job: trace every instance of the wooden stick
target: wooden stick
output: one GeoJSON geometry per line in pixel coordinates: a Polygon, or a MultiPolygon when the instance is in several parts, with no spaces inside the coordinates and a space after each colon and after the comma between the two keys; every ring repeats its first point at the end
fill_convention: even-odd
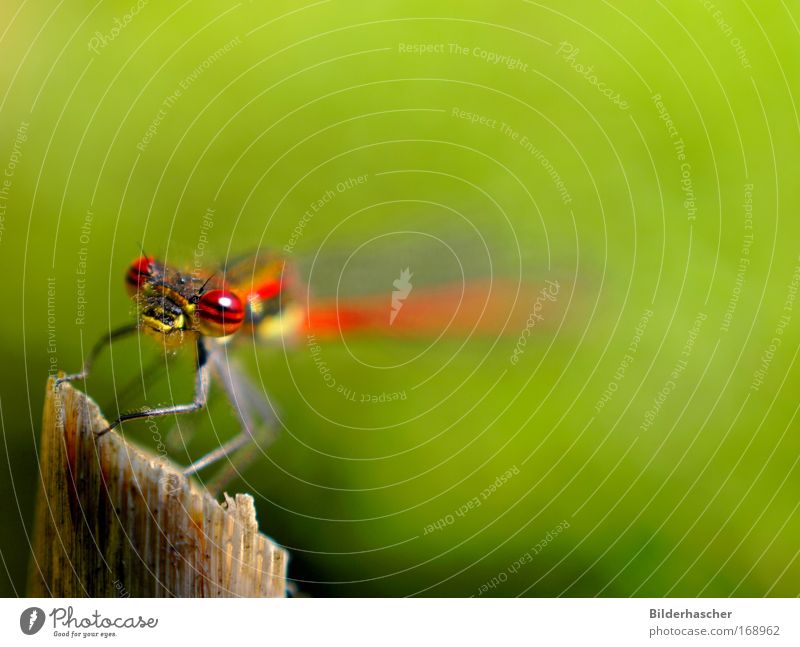
{"type": "Polygon", "coordinates": [[[162,458],[134,446],[113,431],[97,439],[95,432],[107,426],[96,404],[85,395],[66,384],[55,390],[53,379],[48,380],[40,455],[40,482],[34,530],[34,557],[29,576],[29,595],[65,597],[147,597],[178,596],[182,597],[285,596],[288,554],[258,531],[253,496],[238,494],[221,504],[183,475],[179,467],[162,458]]]}

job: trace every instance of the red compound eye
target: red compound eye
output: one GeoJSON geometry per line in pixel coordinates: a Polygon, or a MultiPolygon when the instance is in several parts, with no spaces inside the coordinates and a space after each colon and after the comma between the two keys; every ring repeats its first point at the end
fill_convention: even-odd
{"type": "Polygon", "coordinates": [[[151,257],[141,256],[134,261],[129,267],[126,276],[126,282],[131,292],[136,293],[142,286],[149,279],[153,276],[153,271],[152,266],[153,260],[151,257]]]}
{"type": "Polygon", "coordinates": [[[228,290],[217,289],[206,292],[201,296],[197,305],[197,310],[201,332],[206,335],[218,337],[232,334],[241,326],[245,317],[245,311],[242,303],[238,296],[228,290]]]}

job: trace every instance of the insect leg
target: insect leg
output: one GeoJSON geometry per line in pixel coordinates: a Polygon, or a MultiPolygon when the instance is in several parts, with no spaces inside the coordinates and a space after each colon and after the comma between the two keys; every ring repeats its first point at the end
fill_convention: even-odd
{"type": "MultiPolygon", "coordinates": [[[[270,404],[253,386],[238,367],[227,362],[223,352],[212,354],[212,367],[235,411],[242,429],[240,433],[229,441],[191,464],[183,473],[188,476],[235,452],[255,440],[256,435],[266,443],[274,440],[275,415],[270,404]]],[[[230,473],[225,482],[237,474],[236,465],[232,463],[233,470],[226,470],[230,473]]],[[[244,468],[243,462],[236,460],[240,469],[244,468]]],[[[216,476],[213,480],[221,487],[220,480],[216,476]]]]}
{"type": "Polygon", "coordinates": [[[257,458],[259,449],[263,455],[265,448],[275,440],[276,434],[277,419],[269,401],[256,389],[247,383],[247,387],[242,391],[243,399],[255,410],[257,418],[261,423],[252,434],[252,442],[242,444],[243,448],[230,458],[226,465],[215,474],[205,485],[212,494],[217,494],[233,479],[238,476],[257,458]]]}
{"type": "Polygon", "coordinates": [[[209,374],[207,362],[208,354],[202,337],[197,338],[197,366],[194,395],[194,400],[190,404],[174,405],[131,412],[123,414],[106,428],[95,434],[100,437],[126,421],[135,419],[157,417],[191,412],[201,409],[205,404],[208,396],[209,374]]]}
{"type": "Polygon", "coordinates": [[[109,332],[98,340],[89,353],[85,360],[82,368],[80,372],[64,376],[56,380],[55,385],[58,386],[63,383],[86,378],[90,371],[93,363],[101,351],[112,341],[118,338],[135,332],[138,328],[138,324],[130,324],[109,332]]]}

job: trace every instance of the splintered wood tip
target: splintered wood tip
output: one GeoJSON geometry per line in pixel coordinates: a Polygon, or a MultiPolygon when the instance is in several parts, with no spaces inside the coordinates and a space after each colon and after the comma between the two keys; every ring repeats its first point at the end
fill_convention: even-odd
{"type": "Polygon", "coordinates": [[[183,475],[180,469],[168,460],[126,442],[117,432],[97,437],[95,433],[108,425],[96,404],[83,393],[66,384],[55,387],[52,377],[47,385],[40,453],[40,479],[34,531],[34,550],[29,579],[29,595],[63,597],[262,597],[285,596],[288,553],[258,531],[253,497],[245,494],[226,495],[222,504],[183,475]]]}

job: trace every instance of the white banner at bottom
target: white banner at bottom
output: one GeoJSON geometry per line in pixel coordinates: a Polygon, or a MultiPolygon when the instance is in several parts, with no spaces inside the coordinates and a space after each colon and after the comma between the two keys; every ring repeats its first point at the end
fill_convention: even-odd
{"type": "Polygon", "coordinates": [[[155,644],[230,647],[252,644],[299,645],[484,645],[488,644],[687,645],[800,645],[800,599],[426,599],[226,599],[222,600],[134,599],[78,599],[70,600],[22,598],[0,600],[0,642],[4,645],[140,645],[155,644]]]}

